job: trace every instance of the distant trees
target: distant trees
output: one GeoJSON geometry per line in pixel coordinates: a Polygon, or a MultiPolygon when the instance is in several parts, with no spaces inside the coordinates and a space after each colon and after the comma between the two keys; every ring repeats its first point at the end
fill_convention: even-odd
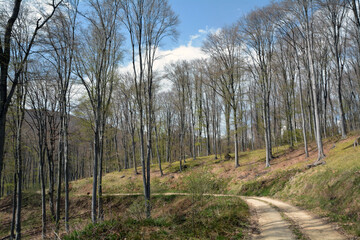
{"type": "MultiPolygon", "coordinates": [[[[359,44],[349,44],[359,40],[357,19],[358,13],[357,1],[299,1],[285,0],[251,12],[236,25],[224,28],[216,33],[210,33],[204,43],[202,49],[210,58],[200,60],[203,84],[213,89],[216,95],[221,97],[221,106],[224,113],[227,153],[235,149],[235,166],[237,166],[238,135],[241,131],[241,149],[259,147],[265,145],[266,151],[266,166],[270,166],[270,161],[273,156],[272,146],[287,142],[292,146],[303,139],[305,155],[309,157],[308,146],[308,139],[315,139],[318,147],[318,159],[313,165],[323,164],[324,155],[322,138],[340,132],[344,138],[350,129],[358,129],[357,118],[354,114],[359,108],[358,87],[355,94],[354,85],[358,86],[357,73],[358,51],[350,51],[359,44]],[[231,140],[234,142],[234,149],[229,148],[231,140]],[[231,127],[234,131],[234,137],[230,137],[231,127]],[[264,133],[264,138],[259,137],[259,133],[264,133]],[[233,126],[229,123],[232,116],[233,126]],[[343,85],[350,86],[345,89],[343,85]]],[[[197,80],[190,67],[180,71],[180,66],[193,66],[193,63],[180,62],[167,68],[168,76],[174,83],[173,93],[181,95],[182,88],[176,85],[180,79],[190,79],[190,83],[197,87],[197,80]]],[[[198,104],[198,95],[191,101],[192,95],[187,95],[189,103],[180,104],[175,100],[172,100],[179,105],[190,109],[179,112],[179,129],[189,128],[189,135],[192,131],[193,123],[181,125],[183,119],[192,119],[192,101],[198,104]]],[[[201,106],[202,110],[205,102],[209,106],[212,94],[205,94],[201,106]]],[[[192,136],[188,136],[191,147],[195,138],[201,139],[201,131],[192,136]]],[[[217,133],[215,125],[213,131],[214,140],[217,133]]],[[[205,119],[209,118],[208,111],[204,114],[205,119]]],[[[199,118],[199,124],[207,125],[199,118]]],[[[192,153],[192,146],[187,152],[192,153]]],[[[208,141],[210,134],[206,134],[208,141]]]]}
{"type": "Polygon", "coordinates": [[[175,63],[171,65],[167,71],[168,73],[168,78],[173,82],[176,96],[176,98],[172,100],[174,101],[174,106],[176,107],[178,119],[179,129],[179,137],[180,141],[179,148],[180,146],[179,159],[179,170],[182,171],[183,169],[183,162],[185,159],[185,134],[186,128],[185,124],[186,120],[186,112],[188,111],[187,102],[188,97],[187,96],[187,85],[191,82],[190,77],[190,68],[187,62],[183,61],[175,64],[175,63]]]}
{"type": "MultiPolygon", "coordinates": [[[[225,104],[225,115],[227,127],[227,143],[230,144],[230,108],[232,111],[234,128],[235,156],[235,167],[239,167],[239,161],[238,150],[239,146],[238,139],[238,110],[241,94],[241,75],[243,70],[242,59],[240,54],[241,50],[240,40],[239,25],[232,25],[234,26],[224,28],[218,33],[209,34],[208,37],[204,43],[202,50],[210,55],[211,59],[214,61],[214,65],[218,66],[212,74],[210,78],[211,79],[208,84],[222,97],[225,104]]],[[[229,144],[228,146],[228,154],[230,153],[229,144]]]]}

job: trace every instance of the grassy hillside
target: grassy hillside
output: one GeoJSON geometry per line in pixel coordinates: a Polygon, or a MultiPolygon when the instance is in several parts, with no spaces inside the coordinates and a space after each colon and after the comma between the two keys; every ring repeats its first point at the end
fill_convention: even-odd
{"type": "Polygon", "coordinates": [[[283,168],[276,169],[262,176],[243,183],[240,187],[236,189],[238,194],[249,195],[272,196],[292,203],[312,211],[317,214],[328,218],[329,221],[338,222],[346,232],[360,237],[360,147],[353,148],[353,144],[355,137],[351,137],[345,140],[331,139],[325,144],[326,164],[318,167],[307,169],[305,164],[313,162],[316,158],[314,150],[308,161],[301,161],[305,158],[298,153],[301,149],[289,153],[281,157],[282,160],[276,160],[283,168]],[[285,162],[292,156],[294,156],[293,160],[298,159],[294,164],[288,166],[285,162]]]}
{"type": "MultiPolygon", "coordinates": [[[[116,196],[120,193],[142,193],[142,175],[134,175],[133,169],[106,174],[103,179],[103,185],[105,208],[105,222],[95,226],[90,224],[90,196],[92,185],[92,178],[84,179],[70,183],[71,193],[71,233],[65,239],[86,239],[93,234],[103,240],[105,232],[111,232],[113,239],[122,238],[139,239],[143,238],[152,239],[192,238],[211,239],[218,235],[220,239],[245,239],[251,230],[249,212],[245,203],[240,198],[203,196],[203,193],[226,193],[240,195],[272,196],[292,203],[312,211],[333,221],[338,222],[348,234],[360,236],[360,147],[353,149],[352,144],[356,137],[351,137],[345,140],[334,138],[325,140],[326,165],[306,169],[307,164],[314,162],[317,156],[316,144],[310,146],[310,157],[306,159],[301,143],[291,150],[288,146],[274,148],[275,159],[271,162],[271,168],[265,168],[265,150],[259,150],[240,153],[240,167],[235,169],[233,160],[214,159],[214,156],[202,157],[195,160],[187,159],[185,171],[179,173],[179,162],[163,164],[165,176],[161,177],[156,164],[152,165],[152,177],[151,181],[152,193],[177,192],[188,192],[191,196],[153,196],[152,220],[146,220],[143,215],[143,196],[116,196]]],[[[25,198],[24,219],[24,230],[29,236],[40,236],[40,217],[36,219],[30,216],[40,216],[40,196],[34,193],[31,198],[25,198]],[[31,233],[37,231],[38,235],[31,233]]],[[[0,218],[9,223],[11,215],[11,198],[9,197],[0,201],[0,218]]],[[[9,224],[3,224],[0,228],[0,237],[8,234],[9,224]]],[[[49,224],[49,233],[53,226],[49,224]]]]}

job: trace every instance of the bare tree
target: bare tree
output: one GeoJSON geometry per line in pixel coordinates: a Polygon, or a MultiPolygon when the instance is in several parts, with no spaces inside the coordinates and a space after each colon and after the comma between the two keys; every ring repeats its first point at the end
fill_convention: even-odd
{"type": "Polygon", "coordinates": [[[88,2],[91,13],[87,14],[86,18],[89,22],[89,31],[83,34],[85,37],[82,51],[77,54],[76,65],[77,76],[81,79],[89,98],[94,120],[93,124],[94,134],[94,153],[93,176],[92,207],[91,215],[93,223],[97,222],[97,218],[103,219],[102,200],[102,170],[103,156],[104,136],[105,126],[114,84],[117,78],[116,67],[122,56],[120,49],[122,38],[117,27],[118,21],[119,3],[108,0],[101,1],[99,0],[89,0],[88,2]],[[99,203],[97,205],[97,189],[99,194],[98,199],[99,203]],[[97,216],[97,207],[99,208],[97,216]]]}
{"type": "Polygon", "coordinates": [[[14,196],[13,217],[11,233],[11,238],[16,239],[21,239],[21,216],[22,200],[23,178],[23,163],[22,140],[22,133],[23,125],[25,114],[25,108],[26,102],[27,88],[25,78],[23,73],[21,75],[18,86],[16,92],[15,113],[13,117],[14,121],[15,129],[15,166],[14,189],[14,196]]]}
{"type": "Polygon", "coordinates": [[[340,126],[342,138],[346,138],[347,134],[345,114],[344,108],[342,88],[343,82],[344,70],[346,59],[346,45],[348,40],[346,24],[346,19],[348,15],[347,0],[319,0],[319,4],[324,8],[324,14],[327,18],[328,28],[326,32],[328,41],[331,51],[333,59],[335,63],[335,74],[337,82],[337,90],[340,114],[340,126]]]}
{"type": "Polygon", "coordinates": [[[224,100],[224,102],[231,106],[233,116],[234,130],[235,156],[235,167],[240,167],[238,152],[239,145],[238,134],[238,107],[240,88],[240,73],[239,68],[241,64],[240,53],[239,25],[233,25],[233,26],[224,28],[218,33],[210,34],[204,44],[202,50],[210,55],[218,66],[218,77],[214,78],[210,81],[210,85],[217,93],[221,95],[224,100]]]}
{"type": "MultiPolygon", "coordinates": [[[[35,28],[29,40],[24,48],[24,53],[22,59],[19,59],[18,67],[16,71],[11,79],[12,84],[8,93],[8,88],[9,66],[11,59],[11,44],[13,28],[15,23],[18,18],[21,7],[22,0],[14,0],[14,4],[12,6],[12,12],[10,17],[8,18],[7,23],[3,32],[4,36],[0,38],[0,63],[1,67],[0,82],[0,180],[1,176],[3,164],[4,149],[5,139],[5,131],[6,117],[11,100],[13,96],[21,74],[23,70],[35,41],[35,39],[40,29],[48,22],[55,12],[57,8],[62,2],[64,0],[60,0],[56,2],[53,0],[51,4],[52,10],[50,14],[46,15],[43,19],[39,18],[36,22],[35,28]]],[[[1,182],[0,184],[0,190],[1,188],[1,182]]]]}
{"type": "Polygon", "coordinates": [[[315,132],[318,149],[318,159],[314,164],[319,164],[323,163],[322,159],[325,157],[322,140],[321,131],[320,118],[318,101],[317,94],[317,80],[315,74],[313,53],[314,53],[314,44],[313,38],[314,36],[313,31],[314,31],[312,22],[313,20],[313,15],[315,11],[315,7],[312,0],[304,0],[298,1],[294,5],[295,7],[294,12],[297,12],[296,16],[301,23],[302,24],[301,28],[305,39],[306,47],[306,51],[308,66],[309,74],[311,82],[311,90],[313,98],[314,104],[314,110],[315,126],[316,132],[315,132]]]}
{"type": "Polygon", "coordinates": [[[180,130],[179,132],[180,136],[180,147],[179,170],[182,172],[183,168],[182,164],[185,158],[185,121],[187,107],[186,103],[187,95],[187,86],[189,81],[189,66],[188,62],[184,61],[182,62],[174,63],[169,66],[166,71],[168,79],[173,82],[173,86],[177,101],[176,101],[175,105],[178,111],[180,130]]]}
{"type": "MultiPolygon", "coordinates": [[[[59,100],[60,114],[60,137],[59,158],[58,160],[60,164],[64,163],[65,202],[65,227],[66,231],[69,231],[69,227],[68,223],[69,219],[69,178],[68,135],[69,113],[69,96],[70,82],[72,75],[74,54],[76,45],[75,42],[75,33],[77,22],[77,7],[80,1],[76,0],[70,0],[66,6],[60,8],[46,28],[46,42],[49,47],[50,56],[44,55],[45,59],[56,69],[58,88],[60,92],[59,100]]],[[[61,187],[61,167],[59,167],[58,180],[58,196],[57,200],[60,201],[61,187]]],[[[60,214],[60,205],[58,201],[57,205],[56,224],[56,230],[59,226],[60,214]]]]}
{"type": "Polygon", "coordinates": [[[29,86],[29,98],[30,104],[33,110],[30,115],[32,121],[31,125],[34,126],[34,130],[36,133],[38,142],[38,146],[36,149],[39,159],[39,166],[41,189],[41,194],[42,222],[42,238],[45,239],[47,221],[46,220],[46,198],[45,167],[46,147],[47,137],[47,117],[48,97],[51,93],[49,90],[49,86],[45,80],[47,76],[34,76],[33,80],[29,86]]]}
{"type": "Polygon", "coordinates": [[[150,167],[152,139],[152,127],[153,91],[153,69],[156,58],[156,52],[160,44],[165,37],[169,37],[176,36],[176,32],[175,28],[178,23],[178,18],[172,10],[167,0],[128,0],[122,2],[123,18],[123,22],[129,34],[131,45],[132,59],[134,75],[134,80],[136,91],[136,99],[138,107],[140,123],[140,152],[142,167],[146,215],[150,219],[151,206],[150,205],[150,167]],[[147,152],[145,160],[145,146],[144,139],[145,135],[144,126],[144,117],[146,117],[147,143],[147,152]]]}
{"type": "Polygon", "coordinates": [[[248,53],[252,60],[252,66],[249,67],[254,71],[253,75],[256,79],[262,95],[262,108],[265,133],[266,161],[266,167],[270,167],[270,161],[273,157],[272,154],[270,114],[270,98],[272,86],[272,79],[273,59],[275,39],[275,27],[271,20],[275,9],[271,6],[266,7],[252,12],[245,18],[243,31],[246,45],[248,46],[248,53]]]}

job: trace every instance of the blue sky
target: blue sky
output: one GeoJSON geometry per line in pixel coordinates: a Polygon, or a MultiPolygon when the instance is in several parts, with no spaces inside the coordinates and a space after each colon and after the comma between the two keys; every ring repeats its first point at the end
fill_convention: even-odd
{"type": "MultiPolygon", "coordinates": [[[[271,0],[188,0],[168,0],[173,10],[179,16],[180,24],[178,25],[179,37],[175,42],[165,38],[157,52],[158,59],[154,64],[155,71],[162,71],[166,65],[182,60],[190,61],[196,59],[208,57],[201,51],[202,42],[210,32],[216,31],[227,25],[231,25],[248,13],[257,8],[265,6],[270,3],[271,0]]],[[[130,60],[130,54],[126,55],[121,68],[122,71],[132,71],[132,64],[130,60]]]]}
{"type": "MultiPolygon", "coordinates": [[[[167,42],[163,47],[166,49],[171,49],[181,45],[187,45],[191,38],[191,36],[199,35],[199,30],[217,29],[235,22],[243,16],[255,8],[264,6],[270,3],[270,0],[168,0],[175,13],[179,15],[180,23],[178,27],[180,35],[177,42],[167,42]]],[[[200,36],[192,42],[192,46],[201,46],[201,41],[204,36],[200,36]]]]}

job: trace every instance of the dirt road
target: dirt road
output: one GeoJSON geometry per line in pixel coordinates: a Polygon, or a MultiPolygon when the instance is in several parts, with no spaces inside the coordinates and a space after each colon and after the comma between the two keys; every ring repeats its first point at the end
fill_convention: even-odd
{"type": "Polygon", "coordinates": [[[279,240],[287,240],[296,239],[294,235],[290,229],[290,224],[285,220],[284,220],[279,212],[268,204],[262,201],[256,199],[250,198],[243,198],[248,203],[251,208],[256,211],[257,220],[260,232],[260,235],[252,237],[255,239],[279,240]]]}
{"type": "MultiPolygon", "coordinates": [[[[329,240],[342,240],[347,239],[337,231],[333,225],[327,223],[323,220],[319,218],[313,216],[308,212],[281,201],[265,197],[254,197],[252,198],[245,198],[246,201],[261,201],[265,204],[271,207],[275,210],[282,212],[293,224],[296,229],[302,234],[304,238],[316,240],[320,240],[324,239],[329,240]]],[[[282,238],[263,238],[266,239],[284,239],[282,238]]],[[[254,207],[260,210],[259,207],[254,207]]]]}

